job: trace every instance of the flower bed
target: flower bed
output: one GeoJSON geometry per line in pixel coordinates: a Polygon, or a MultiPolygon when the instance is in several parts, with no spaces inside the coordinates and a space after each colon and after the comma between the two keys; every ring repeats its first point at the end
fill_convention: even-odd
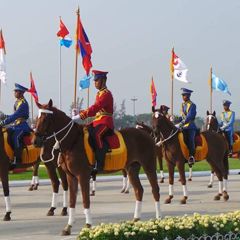
{"type": "Polygon", "coordinates": [[[166,216],[164,219],[150,220],[146,222],[137,222],[133,224],[129,221],[117,223],[108,223],[110,224],[101,223],[97,226],[93,226],[89,229],[87,228],[83,228],[78,237],[79,240],[87,239],[102,240],[126,240],[124,239],[133,240],[172,240],[179,239],[177,240],[206,239],[229,239],[235,240],[240,239],[240,211],[236,211],[225,214],[222,214],[214,216],[210,215],[201,215],[198,213],[194,213],[192,217],[186,214],[181,217],[174,217],[166,216]]]}

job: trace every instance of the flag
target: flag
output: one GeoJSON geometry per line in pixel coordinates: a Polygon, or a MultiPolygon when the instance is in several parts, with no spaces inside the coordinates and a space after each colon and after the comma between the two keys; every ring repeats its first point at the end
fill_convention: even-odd
{"type": "Polygon", "coordinates": [[[68,48],[72,45],[72,40],[69,35],[69,32],[66,27],[63,23],[60,17],[60,29],[57,34],[57,35],[59,38],[60,42],[60,46],[64,46],[68,48]]]}
{"type": "Polygon", "coordinates": [[[90,42],[84,29],[81,22],[80,15],[78,15],[77,25],[76,32],[76,50],[79,56],[80,52],[81,52],[82,59],[82,63],[87,75],[89,75],[89,72],[92,66],[91,60],[91,56],[92,50],[90,42]]]}
{"type": "Polygon", "coordinates": [[[29,92],[30,92],[32,96],[33,98],[34,96],[35,101],[38,102],[38,96],[35,86],[32,75],[32,73],[30,73],[30,81],[31,85],[30,88],[26,91],[29,92]]]}
{"type": "Polygon", "coordinates": [[[174,53],[174,50],[173,53],[171,69],[173,72],[173,77],[177,80],[187,83],[191,83],[187,80],[187,74],[188,70],[186,66],[182,60],[174,53]]]}
{"type": "Polygon", "coordinates": [[[6,78],[7,80],[6,73],[6,69],[5,54],[6,56],[5,44],[2,33],[2,30],[0,30],[0,79],[5,85],[6,83],[6,78]]]}
{"type": "Polygon", "coordinates": [[[90,82],[91,76],[88,76],[86,75],[80,80],[79,85],[79,90],[85,89],[90,87],[90,82]]]}
{"type": "Polygon", "coordinates": [[[216,75],[212,73],[212,77],[211,81],[212,85],[212,89],[215,90],[228,93],[230,96],[231,94],[228,89],[228,87],[225,81],[224,81],[220,78],[216,76],[216,75]]]}
{"type": "Polygon", "coordinates": [[[157,94],[155,87],[154,80],[153,82],[153,78],[152,76],[151,86],[150,87],[150,91],[152,98],[152,104],[155,108],[156,104],[156,100],[157,94]]]}

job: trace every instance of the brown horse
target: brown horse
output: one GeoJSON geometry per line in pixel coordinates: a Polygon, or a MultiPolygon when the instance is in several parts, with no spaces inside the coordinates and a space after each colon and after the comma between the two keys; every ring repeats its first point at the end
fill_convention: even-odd
{"type": "MultiPolygon", "coordinates": [[[[50,100],[48,104],[45,105],[37,104],[39,111],[39,118],[37,119],[34,143],[34,147],[43,147],[46,142],[46,139],[54,135],[59,142],[61,154],[60,164],[66,173],[79,181],[82,194],[83,205],[86,218],[86,226],[89,227],[92,225],[92,219],[90,209],[89,182],[93,166],[90,165],[84,145],[84,126],[73,122],[65,113],[52,106],[52,100],[50,100]]],[[[126,161],[124,164],[130,180],[135,192],[136,202],[135,212],[133,221],[138,221],[141,216],[141,210],[143,194],[143,189],[139,177],[139,173],[141,166],[142,166],[147,176],[152,188],[152,193],[155,201],[156,217],[161,217],[160,203],[159,201],[160,197],[159,188],[157,180],[156,165],[155,144],[152,138],[146,133],[133,128],[125,128],[120,131],[125,143],[127,151],[126,161]]],[[[71,183],[69,186],[70,194],[70,201],[69,220],[67,225],[61,234],[64,235],[69,235],[73,223],[75,218],[75,210],[77,191],[75,183],[71,183]]],[[[105,171],[105,173],[111,173],[122,169],[116,169],[114,170],[105,171]]]]}
{"type": "MultiPolygon", "coordinates": [[[[180,144],[178,137],[179,131],[163,114],[161,109],[156,111],[154,107],[152,109],[152,115],[153,127],[155,135],[161,137],[161,143],[164,144],[165,152],[165,157],[167,165],[169,172],[169,195],[165,202],[166,203],[170,203],[173,196],[174,172],[175,165],[177,166],[183,188],[183,197],[180,203],[185,204],[188,197],[186,185],[185,171],[184,168],[186,160],[182,152],[180,144]]],[[[219,187],[219,193],[215,196],[214,200],[219,200],[221,195],[223,194],[224,200],[228,200],[229,197],[227,193],[228,164],[226,144],[222,137],[216,133],[211,131],[206,131],[201,133],[205,138],[208,146],[208,150],[206,156],[206,161],[210,164],[211,168],[215,171],[220,182],[219,187]]]]}
{"type": "MultiPolygon", "coordinates": [[[[213,113],[209,113],[209,111],[207,111],[206,126],[206,130],[213,131],[219,133],[221,133],[219,126],[219,124],[216,116],[216,112],[214,111],[213,113]]],[[[210,188],[213,186],[214,178],[214,172],[212,169],[211,173],[210,182],[208,185],[209,189],[210,188]]],[[[240,152],[236,151],[232,153],[237,153],[237,157],[240,161],[240,152]]],[[[233,132],[236,134],[240,137],[240,132],[238,131],[233,132]]]]}
{"type": "MultiPolygon", "coordinates": [[[[0,176],[2,184],[5,199],[6,207],[6,213],[3,219],[4,221],[8,221],[12,219],[10,217],[12,209],[11,204],[10,198],[9,183],[9,166],[10,166],[9,162],[9,158],[6,153],[4,148],[4,144],[3,129],[0,129],[0,176]]],[[[54,210],[56,209],[57,205],[57,197],[59,182],[59,180],[56,173],[56,166],[51,162],[45,164],[50,179],[51,179],[53,190],[53,196],[52,205],[50,209],[47,213],[48,217],[54,215],[54,210]]],[[[59,171],[62,180],[62,184],[64,189],[64,206],[61,213],[62,216],[66,216],[67,214],[68,200],[68,186],[66,180],[65,172],[62,170],[59,171]]],[[[22,164],[17,166],[17,170],[19,168],[25,168],[30,167],[36,164],[39,164],[41,158],[37,158],[37,160],[30,164],[22,164]]],[[[55,161],[56,163],[56,158],[55,161]]]]}

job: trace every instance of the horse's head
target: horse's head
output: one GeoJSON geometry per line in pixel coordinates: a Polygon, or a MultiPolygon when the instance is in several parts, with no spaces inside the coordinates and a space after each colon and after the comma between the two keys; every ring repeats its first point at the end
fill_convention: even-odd
{"type": "Polygon", "coordinates": [[[217,132],[218,130],[218,121],[216,117],[216,113],[215,111],[211,114],[210,115],[209,111],[207,111],[206,127],[206,130],[209,130],[217,132]]]}
{"type": "Polygon", "coordinates": [[[36,103],[37,106],[39,110],[37,119],[36,120],[36,125],[35,136],[34,136],[32,141],[34,146],[38,148],[43,147],[44,142],[46,141],[49,134],[49,132],[53,132],[52,125],[51,123],[53,114],[53,108],[52,110],[53,103],[51,99],[50,99],[48,103],[49,104],[42,105],[38,103],[36,103]]]}

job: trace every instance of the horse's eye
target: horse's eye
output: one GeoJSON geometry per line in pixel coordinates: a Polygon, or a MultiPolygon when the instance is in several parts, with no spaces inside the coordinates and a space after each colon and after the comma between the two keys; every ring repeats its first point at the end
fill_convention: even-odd
{"type": "Polygon", "coordinates": [[[155,118],[158,118],[159,116],[159,112],[155,112],[155,118]]]}

